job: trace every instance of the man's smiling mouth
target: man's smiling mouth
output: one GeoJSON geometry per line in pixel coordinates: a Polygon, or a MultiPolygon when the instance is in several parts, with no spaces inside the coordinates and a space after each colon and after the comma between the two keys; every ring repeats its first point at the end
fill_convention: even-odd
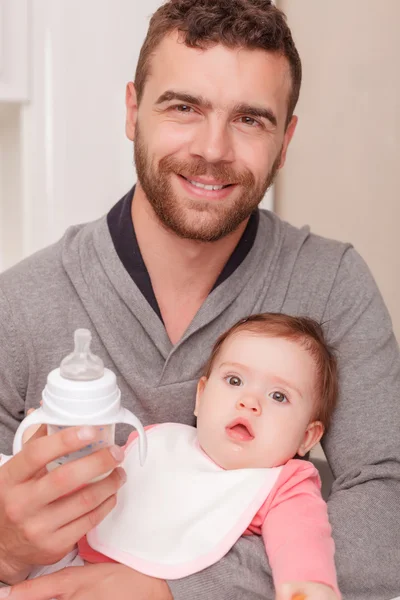
{"type": "Polygon", "coordinates": [[[179,176],[181,177],[187,181],[192,185],[201,189],[203,189],[209,191],[218,191],[234,185],[235,184],[219,184],[217,183],[213,184],[209,183],[205,183],[188,178],[182,175],[179,176]]]}

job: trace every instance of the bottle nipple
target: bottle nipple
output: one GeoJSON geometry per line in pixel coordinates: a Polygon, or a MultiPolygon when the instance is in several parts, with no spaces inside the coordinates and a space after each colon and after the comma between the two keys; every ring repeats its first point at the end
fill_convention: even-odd
{"type": "Polygon", "coordinates": [[[86,329],[77,329],[74,334],[74,342],[75,344],[74,351],[62,360],[60,368],[60,375],[64,378],[77,381],[90,381],[100,379],[104,374],[104,368],[103,361],[97,356],[90,351],[90,346],[92,337],[90,331],[86,329]]]}

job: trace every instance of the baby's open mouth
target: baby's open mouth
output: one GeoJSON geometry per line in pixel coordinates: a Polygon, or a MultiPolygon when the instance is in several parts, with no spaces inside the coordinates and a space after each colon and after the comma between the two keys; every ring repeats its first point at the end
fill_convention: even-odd
{"type": "Polygon", "coordinates": [[[249,422],[245,419],[237,419],[226,427],[226,431],[229,437],[235,440],[240,441],[250,441],[254,439],[254,434],[251,426],[249,422]]]}

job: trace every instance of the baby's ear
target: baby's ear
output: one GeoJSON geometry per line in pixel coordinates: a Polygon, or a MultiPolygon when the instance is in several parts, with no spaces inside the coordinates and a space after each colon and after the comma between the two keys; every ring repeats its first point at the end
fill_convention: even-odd
{"type": "Polygon", "coordinates": [[[198,410],[200,405],[201,398],[203,394],[207,380],[207,377],[203,376],[204,377],[201,377],[197,385],[196,400],[195,405],[194,414],[197,418],[198,414],[198,410]]]}
{"type": "Polygon", "coordinates": [[[319,421],[314,421],[308,425],[306,432],[305,432],[303,440],[297,452],[298,456],[305,456],[320,440],[324,432],[324,425],[319,421]]]}

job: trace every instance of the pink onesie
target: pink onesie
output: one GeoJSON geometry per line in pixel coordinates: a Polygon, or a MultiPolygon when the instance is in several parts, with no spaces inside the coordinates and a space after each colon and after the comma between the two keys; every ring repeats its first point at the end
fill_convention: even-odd
{"type": "MultiPolygon", "coordinates": [[[[334,560],[334,544],[331,533],[326,504],[321,496],[320,489],[321,485],[318,471],[310,462],[291,458],[283,468],[273,489],[243,535],[262,535],[271,567],[275,586],[292,581],[310,581],[322,583],[332,587],[341,599],[338,588],[334,560]]],[[[108,562],[115,561],[93,550],[84,537],[79,543],[79,555],[89,563],[108,562]]],[[[138,436],[135,431],[129,438],[127,445],[138,436]]]]}

